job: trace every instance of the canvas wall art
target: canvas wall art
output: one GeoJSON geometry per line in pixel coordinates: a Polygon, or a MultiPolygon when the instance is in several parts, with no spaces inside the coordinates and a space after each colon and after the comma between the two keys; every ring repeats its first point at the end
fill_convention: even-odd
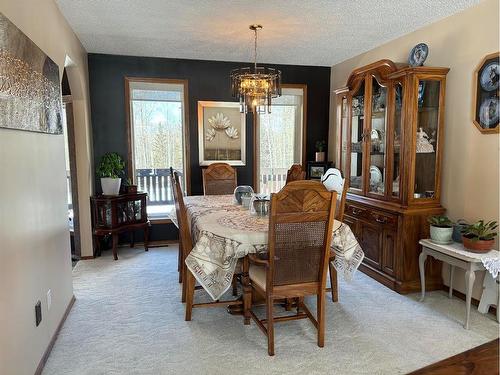
{"type": "Polygon", "coordinates": [[[240,112],[238,102],[220,102],[198,101],[198,126],[199,148],[199,158],[201,167],[217,162],[224,162],[234,166],[245,166],[245,114],[240,112]]]}
{"type": "Polygon", "coordinates": [[[14,129],[55,134],[62,134],[61,102],[59,71],[58,66],[20,30],[0,12],[0,127],[14,129]]]}

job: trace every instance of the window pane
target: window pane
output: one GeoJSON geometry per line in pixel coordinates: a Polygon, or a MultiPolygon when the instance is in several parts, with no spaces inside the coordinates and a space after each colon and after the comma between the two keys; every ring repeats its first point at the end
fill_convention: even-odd
{"type": "Polygon", "coordinates": [[[285,184],[287,171],[294,163],[301,163],[302,157],[302,138],[303,102],[302,89],[283,89],[283,94],[280,98],[273,99],[271,113],[260,114],[258,119],[259,123],[258,130],[258,151],[259,184],[258,188],[260,193],[270,193],[279,191],[285,184]]]}
{"type": "Polygon", "coordinates": [[[173,168],[184,175],[184,133],[183,92],[178,90],[181,85],[142,83],[134,82],[131,86],[131,112],[133,140],[134,164],[134,176],[139,190],[148,192],[148,204],[147,208],[149,217],[164,216],[173,208],[173,195],[171,189],[169,177],[169,167],[173,168]]]}

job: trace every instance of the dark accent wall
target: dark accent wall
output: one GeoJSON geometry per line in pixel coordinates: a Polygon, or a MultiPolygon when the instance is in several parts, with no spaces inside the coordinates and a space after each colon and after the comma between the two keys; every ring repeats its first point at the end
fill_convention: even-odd
{"type": "MultiPolygon", "coordinates": [[[[197,101],[236,101],[231,97],[229,74],[232,69],[251,65],[245,63],[141,57],[95,54],[88,54],[88,61],[94,158],[95,165],[105,152],[119,152],[126,159],[128,150],[127,145],[124,88],[124,77],[150,77],[188,80],[190,152],[191,180],[191,191],[193,195],[202,193],[202,177],[198,154],[198,146],[197,101]]],[[[297,66],[289,65],[269,65],[275,66],[282,71],[283,83],[306,84],[308,93],[307,102],[307,143],[306,152],[307,160],[313,160],[316,140],[327,140],[329,123],[330,67],[297,66]]],[[[250,112],[247,116],[246,139],[247,145],[246,166],[238,167],[238,184],[253,185],[253,116],[250,112]]],[[[96,180],[96,191],[100,191],[100,184],[96,180]]]]}

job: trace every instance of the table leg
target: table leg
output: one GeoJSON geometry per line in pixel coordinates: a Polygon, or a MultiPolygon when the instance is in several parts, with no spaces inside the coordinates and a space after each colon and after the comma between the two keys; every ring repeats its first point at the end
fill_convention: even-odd
{"type": "Polygon", "coordinates": [[[427,256],[426,252],[425,254],[425,249],[423,248],[421,253],[419,256],[419,268],[420,272],[421,288],[421,295],[420,302],[424,301],[425,293],[425,263],[427,256]]]}
{"type": "Polygon", "coordinates": [[[149,239],[149,227],[147,224],[144,228],[144,245],[145,251],[148,251],[149,239]]]}
{"type": "Polygon", "coordinates": [[[471,300],[472,290],[475,278],[475,272],[469,269],[465,273],[466,295],[466,314],[464,327],[465,329],[469,329],[470,312],[471,306],[471,300]]]}
{"type": "Polygon", "coordinates": [[[454,272],[455,268],[454,266],[450,264],[450,271],[449,288],[449,297],[451,300],[453,293],[453,284],[454,272]]]}
{"type": "Polygon", "coordinates": [[[118,235],[117,233],[113,233],[112,238],[112,251],[114,259],[114,260],[118,260],[117,252],[118,240],[118,235]]]}

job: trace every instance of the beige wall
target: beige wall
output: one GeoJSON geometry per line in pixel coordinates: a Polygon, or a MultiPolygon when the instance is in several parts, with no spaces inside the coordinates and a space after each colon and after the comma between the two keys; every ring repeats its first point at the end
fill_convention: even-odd
{"type": "MultiPolygon", "coordinates": [[[[0,129],[0,345],[0,374],[10,375],[33,374],[73,295],[67,218],[66,185],[63,135],[53,135],[4,129],[0,129]],[[38,299],[42,304],[43,321],[39,327],[35,327],[34,306],[38,299]],[[52,290],[52,307],[48,311],[46,292],[52,290]]],[[[88,207],[88,199],[90,192],[90,144],[88,98],[87,57],[85,51],[52,0],[0,0],[0,11],[16,25],[59,65],[61,74],[68,56],[72,62],[69,74],[70,83],[75,93],[75,126],[77,149],[79,189],[82,215],[81,220],[86,229],[82,235],[82,245],[88,253],[90,246],[90,218],[88,207]]]]}
{"type": "MultiPolygon", "coordinates": [[[[442,183],[442,205],[448,209],[447,214],[454,219],[476,220],[481,218],[488,219],[499,219],[499,135],[482,135],[472,123],[473,72],[484,56],[490,53],[499,51],[499,0],[485,0],[478,5],[465,11],[418,30],[332,67],[332,89],[344,86],[350,73],[353,69],[384,58],[388,58],[395,62],[406,62],[409,51],[417,43],[424,42],[429,45],[430,52],[425,65],[451,67],[447,77],[445,125],[445,138],[442,183]]],[[[330,129],[330,158],[334,159],[335,141],[334,108],[330,129]]],[[[482,276],[476,278],[474,297],[480,298],[482,276]]],[[[463,273],[457,271],[455,285],[463,291],[463,273]]],[[[332,108],[335,99],[332,94],[332,108]]]]}

